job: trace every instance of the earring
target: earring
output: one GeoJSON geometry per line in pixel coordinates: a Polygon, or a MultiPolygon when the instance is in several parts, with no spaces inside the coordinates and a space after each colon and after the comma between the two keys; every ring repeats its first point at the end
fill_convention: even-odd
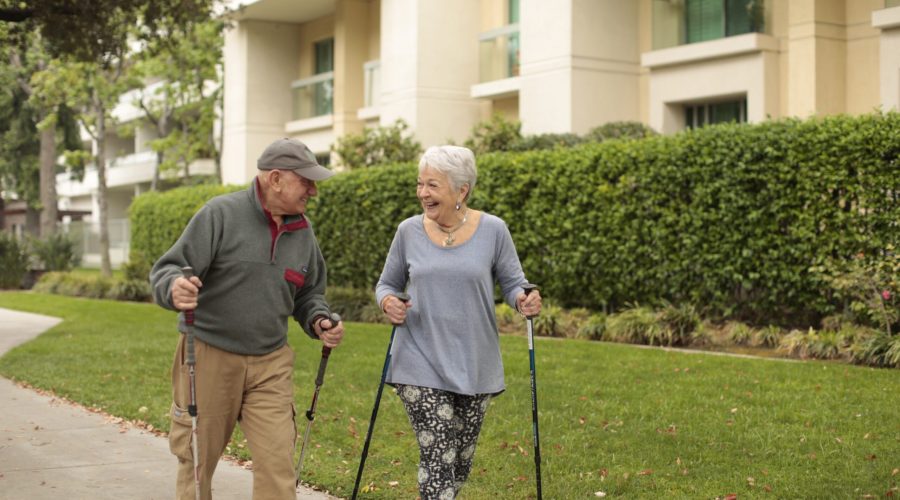
{"type": "Polygon", "coordinates": [[[455,206],[456,211],[459,211],[460,209],[460,204],[458,201],[455,206]]]}

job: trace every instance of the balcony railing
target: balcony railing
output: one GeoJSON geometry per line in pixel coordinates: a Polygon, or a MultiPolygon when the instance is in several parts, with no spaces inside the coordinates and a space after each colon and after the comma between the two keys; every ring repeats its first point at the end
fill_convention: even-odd
{"type": "Polygon", "coordinates": [[[518,76],[520,60],[519,47],[519,23],[515,23],[483,33],[479,37],[479,58],[480,64],[479,79],[481,83],[518,76]]]}
{"type": "Polygon", "coordinates": [[[380,103],[380,96],[381,92],[380,87],[381,73],[380,60],[373,60],[364,63],[364,107],[377,107],[380,103]]]}
{"type": "Polygon", "coordinates": [[[749,33],[770,33],[771,0],[652,0],[652,41],[654,50],[749,33]]]}
{"type": "Polygon", "coordinates": [[[329,72],[294,81],[291,85],[292,91],[292,120],[300,120],[319,116],[332,114],[333,104],[333,88],[334,72],[329,72]]]}

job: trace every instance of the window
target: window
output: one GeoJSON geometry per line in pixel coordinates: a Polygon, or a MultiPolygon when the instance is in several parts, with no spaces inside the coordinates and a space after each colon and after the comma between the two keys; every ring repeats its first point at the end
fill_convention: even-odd
{"type": "Polygon", "coordinates": [[[764,32],[763,0],[685,0],[684,12],[685,34],[685,43],[693,43],[754,32],[764,32]]]}
{"type": "Polygon", "coordinates": [[[507,0],[505,16],[508,24],[479,34],[480,83],[519,76],[519,57],[520,53],[519,30],[519,15],[520,11],[519,0],[507,0]]]}
{"type": "MultiPolygon", "coordinates": [[[[316,75],[332,72],[334,68],[334,38],[317,42],[314,45],[315,69],[316,75]]],[[[333,81],[328,81],[314,87],[315,116],[327,115],[332,113],[333,105],[333,81]]]]}
{"type": "MultiPolygon", "coordinates": [[[[516,33],[510,33],[507,55],[509,72],[509,76],[519,76],[519,33],[517,29],[516,33]]],[[[508,0],[508,24],[518,26],[519,20],[519,0],[508,0]]]]}
{"type": "Polygon", "coordinates": [[[686,127],[691,129],[713,124],[730,122],[743,123],[747,123],[747,101],[745,97],[738,100],[690,105],[685,105],[685,111],[686,127]]]}
{"type": "Polygon", "coordinates": [[[322,166],[328,167],[330,165],[331,155],[330,153],[323,153],[321,154],[317,154],[315,155],[317,163],[322,166]]]}

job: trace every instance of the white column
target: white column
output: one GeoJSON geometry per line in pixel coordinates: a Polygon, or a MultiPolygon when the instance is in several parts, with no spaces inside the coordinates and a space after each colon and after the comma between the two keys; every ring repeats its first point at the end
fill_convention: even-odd
{"type": "Polygon", "coordinates": [[[521,65],[520,116],[525,134],[574,132],[583,133],[598,125],[612,121],[640,121],[639,86],[640,64],[639,37],[639,2],[612,0],[554,0],[553,2],[523,1],[521,5],[520,35],[521,39],[521,65]]]}
{"type": "Polygon", "coordinates": [[[872,26],[881,30],[880,41],[880,101],[883,110],[900,110],[900,7],[894,7],[889,9],[884,9],[873,12],[872,17],[872,26]]]}
{"type": "Polygon", "coordinates": [[[381,0],[381,49],[382,93],[380,123],[387,126],[400,117],[409,124],[424,147],[442,143],[450,139],[460,143],[470,134],[472,126],[480,120],[480,103],[470,97],[471,86],[478,83],[478,35],[480,12],[478,0],[381,0]]]}
{"type": "Polygon", "coordinates": [[[225,61],[224,82],[225,87],[222,168],[222,175],[224,184],[242,184],[248,182],[256,173],[256,160],[264,148],[275,139],[285,136],[285,124],[291,120],[292,103],[291,82],[299,78],[300,48],[300,30],[299,25],[258,21],[240,21],[232,29],[226,30],[224,54],[225,61]]]}

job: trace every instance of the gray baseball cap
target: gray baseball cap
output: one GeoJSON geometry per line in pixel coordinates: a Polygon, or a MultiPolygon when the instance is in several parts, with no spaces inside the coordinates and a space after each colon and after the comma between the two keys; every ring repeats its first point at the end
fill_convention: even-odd
{"type": "Polygon", "coordinates": [[[283,138],[275,141],[267,147],[257,161],[258,170],[291,170],[303,177],[315,181],[320,181],[333,176],[334,172],[318,164],[314,154],[306,145],[298,140],[289,138],[283,138]]]}

